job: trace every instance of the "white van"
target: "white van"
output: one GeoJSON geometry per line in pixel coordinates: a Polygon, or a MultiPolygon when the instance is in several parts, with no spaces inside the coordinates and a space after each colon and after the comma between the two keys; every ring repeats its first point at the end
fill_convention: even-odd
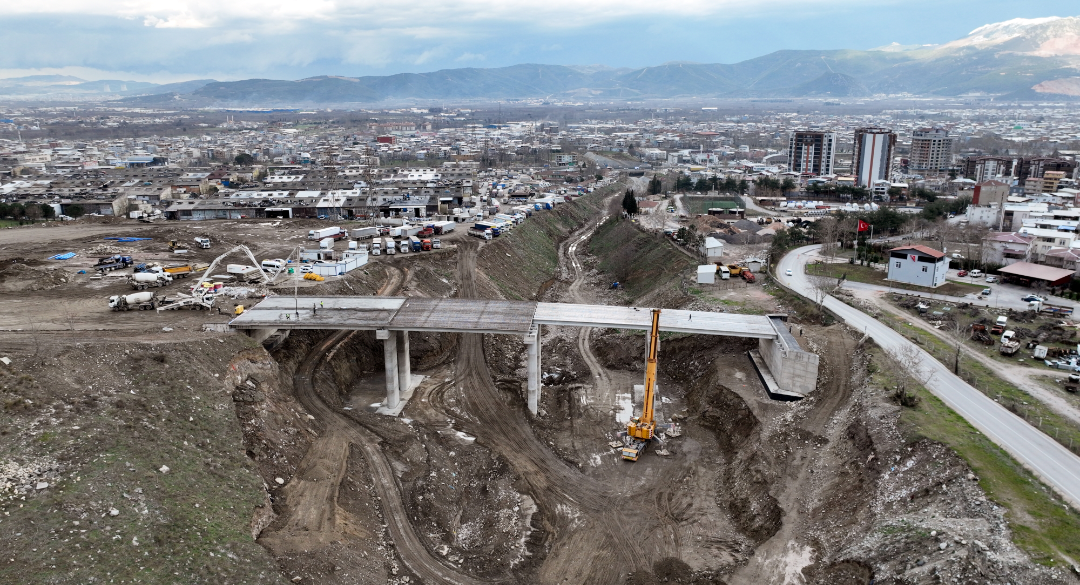
{"type": "Polygon", "coordinates": [[[969,276],[973,278],[980,278],[984,275],[982,271],[977,269],[976,269],[969,271],[969,276]]]}
{"type": "Polygon", "coordinates": [[[266,259],[261,262],[261,267],[264,272],[273,272],[283,270],[287,264],[287,261],[283,259],[266,259]]]}

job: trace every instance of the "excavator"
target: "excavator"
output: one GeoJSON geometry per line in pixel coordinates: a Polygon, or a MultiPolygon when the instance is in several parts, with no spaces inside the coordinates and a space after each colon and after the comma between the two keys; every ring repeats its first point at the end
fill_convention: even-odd
{"type": "Polygon", "coordinates": [[[628,424],[626,442],[622,450],[622,459],[629,461],[637,461],[655,436],[656,426],[653,409],[659,339],[659,327],[660,309],[652,309],[652,321],[649,344],[644,390],[644,399],[641,417],[633,417],[628,424]]]}

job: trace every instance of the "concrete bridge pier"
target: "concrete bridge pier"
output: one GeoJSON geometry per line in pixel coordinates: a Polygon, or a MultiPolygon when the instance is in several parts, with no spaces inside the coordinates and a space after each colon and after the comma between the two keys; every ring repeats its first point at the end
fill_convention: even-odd
{"type": "Polygon", "coordinates": [[[408,331],[396,331],[398,338],[396,345],[397,350],[398,386],[398,397],[405,395],[408,391],[412,382],[410,356],[410,349],[408,331]]]}
{"type": "Polygon", "coordinates": [[[538,412],[538,405],[540,390],[540,336],[539,325],[533,325],[524,337],[524,341],[527,351],[527,373],[528,409],[535,416],[538,412]]]}
{"type": "Polygon", "coordinates": [[[382,329],[376,331],[376,339],[383,340],[385,370],[386,400],[383,406],[389,409],[396,408],[400,400],[399,380],[398,349],[397,343],[398,337],[397,332],[382,329]]]}

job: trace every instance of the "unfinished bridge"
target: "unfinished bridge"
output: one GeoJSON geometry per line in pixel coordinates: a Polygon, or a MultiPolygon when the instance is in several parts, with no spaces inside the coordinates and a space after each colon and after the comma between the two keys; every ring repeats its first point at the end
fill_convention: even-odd
{"type": "MultiPolygon", "coordinates": [[[[260,342],[281,330],[304,329],[344,330],[374,330],[378,339],[383,340],[387,394],[384,406],[393,410],[409,387],[411,376],[408,335],[409,331],[500,334],[521,336],[527,348],[527,371],[528,407],[533,414],[537,413],[541,384],[540,330],[544,326],[590,327],[649,330],[651,326],[651,308],[576,304],[444,298],[357,296],[296,297],[276,296],[266,298],[231,321],[229,326],[244,331],[260,342]]],[[[783,316],[765,316],[662,309],[659,326],[661,331],[695,334],[758,338],[760,344],[750,354],[763,384],[774,398],[798,399],[815,389],[818,368],[818,355],[802,350],[790,332],[783,316]]]]}

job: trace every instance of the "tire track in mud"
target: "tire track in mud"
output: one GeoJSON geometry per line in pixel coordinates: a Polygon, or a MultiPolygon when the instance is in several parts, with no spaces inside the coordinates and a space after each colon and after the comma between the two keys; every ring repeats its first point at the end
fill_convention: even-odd
{"type": "MultiPolygon", "coordinates": [[[[287,533],[284,529],[266,537],[268,543],[286,543],[300,533],[310,540],[329,534],[334,538],[341,538],[336,523],[336,500],[338,487],[344,475],[344,462],[348,455],[348,448],[341,448],[342,444],[359,447],[369,467],[387,527],[395,549],[404,564],[426,584],[477,585],[497,582],[478,579],[462,573],[447,565],[427,549],[411,524],[401,496],[401,488],[389,462],[380,450],[380,437],[357,421],[346,416],[328,405],[316,391],[314,379],[319,368],[343,342],[356,332],[338,331],[331,334],[314,346],[302,360],[293,376],[294,395],[307,412],[324,425],[323,437],[312,444],[298,469],[298,474],[286,485],[287,493],[300,501],[288,501],[287,533]],[[338,467],[342,469],[332,480],[332,488],[315,488],[320,470],[338,467]]],[[[379,291],[380,295],[394,294],[404,280],[401,270],[388,266],[388,280],[379,291]]]]}

